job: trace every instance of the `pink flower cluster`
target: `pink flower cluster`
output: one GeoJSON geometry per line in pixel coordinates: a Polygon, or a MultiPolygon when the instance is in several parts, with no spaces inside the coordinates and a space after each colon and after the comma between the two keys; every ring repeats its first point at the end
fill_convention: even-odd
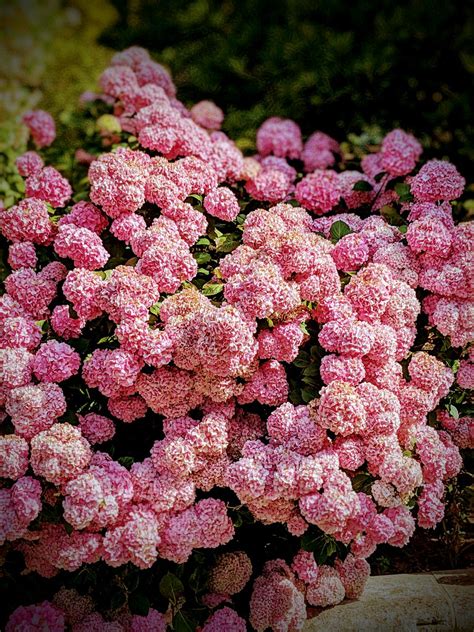
{"type": "MultiPolygon", "coordinates": [[[[89,167],[90,198],[71,204],[72,186],[35,151],[19,157],[16,168],[25,180],[25,199],[0,212],[0,231],[9,244],[9,273],[0,300],[0,407],[3,424],[0,440],[0,540],[22,553],[27,570],[48,577],[100,561],[114,568],[128,564],[147,570],[160,559],[180,565],[190,561],[196,549],[217,549],[203,602],[213,612],[202,622],[201,632],[247,629],[234,597],[250,586],[249,621],[254,630],[301,630],[307,606],[324,607],[359,597],[371,569],[366,560],[381,543],[404,547],[417,527],[434,528],[443,517],[445,482],[457,475],[462,465],[459,449],[474,445],[473,420],[449,407],[451,394],[474,387],[472,342],[474,338],[473,222],[454,222],[450,203],[462,195],[465,180],[449,162],[433,160],[420,165],[422,146],[413,136],[397,128],[384,137],[380,150],[361,159],[361,171],[345,169],[340,144],[319,130],[304,141],[297,123],[273,116],[257,131],[257,154],[247,158],[221,130],[223,112],[207,100],[187,109],[177,98],[168,72],[139,47],[116,54],[100,81],[102,96],[121,128],[120,146],[95,157],[89,167]],[[317,528],[347,553],[318,566],[312,553],[302,550],[291,560],[251,560],[234,519],[243,507],[270,532],[278,522],[293,539],[317,528]],[[113,452],[122,435],[140,439],[144,428],[151,440],[128,470],[113,452]],[[460,357],[448,365],[439,349],[440,333],[460,357]],[[399,212],[396,226],[387,221],[387,206],[399,212]],[[410,194],[400,203],[400,183],[410,194]],[[48,519],[47,507],[55,509],[56,521],[48,519]],[[230,235],[231,248],[219,248],[230,235]],[[360,490],[359,473],[368,483],[360,490]]],[[[65,587],[52,602],[17,608],[5,629],[142,631],[166,629],[165,617],[152,607],[146,617],[122,611],[116,622],[104,618],[87,599],[65,587]]],[[[54,140],[54,123],[38,110],[24,117],[38,150],[54,140]]]]}
{"type": "Polygon", "coordinates": [[[22,122],[26,125],[33,140],[37,148],[40,148],[51,145],[56,136],[56,129],[54,120],[50,114],[43,110],[30,110],[23,115],[22,122]]]}

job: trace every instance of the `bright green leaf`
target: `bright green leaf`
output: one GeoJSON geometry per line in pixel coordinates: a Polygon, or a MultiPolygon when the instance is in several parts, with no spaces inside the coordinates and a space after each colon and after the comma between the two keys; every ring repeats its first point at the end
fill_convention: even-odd
{"type": "Polygon", "coordinates": [[[217,283],[206,283],[202,288],[202,293],[206,296],[214,296],[218,294],[222,291],[223,287],[223,284],[217,283]]]}
{"type": "Polygon", "coordinates": [[[457,408],[457,407],[452,404],[450,404],[448,408],[448,411],[450,415],[456,419],[459,419],[459,412],[457,408]]]}

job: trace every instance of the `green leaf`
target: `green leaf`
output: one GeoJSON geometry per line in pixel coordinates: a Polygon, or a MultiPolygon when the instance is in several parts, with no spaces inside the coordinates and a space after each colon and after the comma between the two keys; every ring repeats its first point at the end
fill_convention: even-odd
{"type": "Polygon", "coordinates": [[[118,458],[118,462],[124,467],[128,469],[130,469],[134,462],[134,458],[131,456],[124,456],[118,458]]]}
{"type": "Polygon", "coordinates": [[[337,243],[341,238],[353,232],[351,229],[346,223],[341,220],[338,220],[331,225],[330,231],[330,235],[333,243],[337,243]]]}
{"type": "Polygon", "coordinates": [[[298,368],[304,368],[308,366],[310,362],[309,358],[303,357],[298,356],[293,362],[292,364],[298,368]]]}
{"type": "Polygon", "coordinates": [[[334,554],[337,550],[337,546],[335,541],[332,537],[331,539],[326,541],[326,547],[325,552],[327,556],[328,557],[329,557],[334,554]]]}
{"type": "Polygon", "coordinates": [[[314,392],[304,389],[302,389],[301,392],[301,396],[304,402],[304,403],[308,403],[314,399],[316,397],[315,396],[314,392]]]}
{"type": "Polygon", "coordinates": [[[203,286],[202,291],[203,295],[208,296],[214,296],[218,294],[222,291],[223,287],[223,284],[217,283],[207,283],[203,286]]]}
{"type": "Polygon", "coordinates": [[[410,193],[410,188],[408,184],[404,182],[398,182],[400,183],[396,183],[394,188],[395,188],[396,193],[400,196],[406,195],[406,194],[410,193]]]}
{"type": "Polygon", "coordinates": [[[404,220],[395,208],[389,205],[385,205],[380,209],[380,213],[389,224],[392,225],[398,226],[403,224],[404,220]]]}
{"type": "Polygon", "coordinates": [[[303,370],[303,374],[305,377],[308,376],[315,376],[319,375],[319,369],[317,365],[313,363],[311,363],[303,370]]]}
{"type": "Polygon", "coordinates": [[[210,240],[206,237],[201,237],[196,243],[197,246],[208,246],[211,244],[210,240]]]}
{"type": "Polygon", "coordinates": [[[452,404],[451,403],[448,407],[448,411],[450,415],[456,419],[459,419],[459,412],[457,408],[457,407],[452,404]]]}
{"type": "Polygon", "coordinates": [[[159,586],[159,591],[162,596],[170,600],[175,600],[177,596],[184,592],[184,587],[182,582],[177,576],[170,572],[168,572],[161,580],[159,586]]]}
{"type": "Polygon", "coordinates": [[[197,626],[195,621],[186,614],[184,614],[180,609],[177,613],[173,619],[173,630],[176,632],[194,632],[197,626]]]}
{"type": "Polygon", "coordinates": [[[77,419],[76,415],[74,411],[70,409],[67,409],[65,413],[61,416],[61,420],[64,422],[71,423],[69,424],[76,425],[77,423],[77,419]]]}
{"type": "Polygon", "coordinates": [[[43,332],[43,328],[44,326],[47,322],[46,320],[39,320],[35,323],[43,332]]]}
{"type": "Polygon", "coordinates": [[[355,191],[361,191],[365,192],[367,191],[371,191],[373,188],[371,184],[365,180],[359,180],[354,184],[353,189],[355,191]]]}
{"type": "Polygon", "coordinates": [[[211,256],[209,253],[205,252],[197,252],[199,253],[194,253],[194,257],[196,261],[199,265],[201,265],[210,261],[211,260],[211,256]]]}
{"type": "Polygon", "coordinates": [[[160,311],[161,307],[161,302],[158,302],[150,307],[150,313],[156,316],[159,316],[160,311]]]}
{"type": "Polygon", "coordinates": [[[236,238],[232,233],[227,235],[223,235],[219,236],[215,239],[216,249],[217,252],[226,253],[230,253],[238,247],[240,242],[236,238]]]}
{"type": "Polygon", "coordinates": [[[237,513],[233,521],[234,528],[238,528],[242,526],[243,522],[243,519],[240,513],[237,513]]]}
{"type": "Polygon", "coordinates": [[[402,182],[395,185],[395,191],[399,197],[401,202],[408,202],[413,201],[413,197],[411,193],[410,187],[406,182],[402,182]]]}
{"type": "Polygon", "coordinates": [[[367,489],[371,481],[371,477],[367,474],[362,472],[355,475],[352,479],[352,486],[355,491],[359,492],[367,489]]]}
{"type": "Polygon", "coordinates": [[[305,322],[303,322],[299,324],[299,326],[302,332],[307,335],[311,335],[310,334],[308,330],[307,325],[305,322]]]}
{"type": "Polygon", "coordinates": [[[310,529],[302,536],[300,541],[302,549],[309,552],[313,552],[319,549],[323,546],[324,542],[324,535],[319,535],[315,536],[311,529],[310,529]]]}
{"type": "Polygon", "coordinates": [[[207,572],[203,566],[197,566],[189,577],[188,583],[191,589],[195,594],[200,592],[206,583],[207,576],[207,572]]]}
{"type": "Polygon", "coordinates": [[[150,607],[150,603],[148,598],[145,594],[135,592],[130,595],[128,600],[128,604],[132,614],[143,616],[147,615],[150,607]]]}

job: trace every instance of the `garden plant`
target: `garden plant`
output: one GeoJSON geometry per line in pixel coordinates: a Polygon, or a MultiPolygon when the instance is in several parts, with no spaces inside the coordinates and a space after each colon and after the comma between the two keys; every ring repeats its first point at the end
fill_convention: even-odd
{"type": "Polygon", "coordinates": [[[474,442],[469,393],[474,386],[473,222],[467,221],[461,200],[467,183],[456,167],[446,160],[424,160],[421,142],[401,128],[387,132],[380,145],[351,151],[320,130],[304,138],[295,121],[271,116],[257,129],[257,154],[246,156],[221,129],[225,113],[210,100],[187,107],[179,100],[169,72],[140,47],[115,54],[100,79],[100,91],[83,95],[76,117],[84,131],[81,147],[62,157],[54,150],[55,122],[47,112],[33,109],[22,118],[32,147],[17,158],[11,188],[0,211],[0,223],[7,271],[0,300],[0,393],[1,399],[0,474],[3,622],[7,632],[37,630],[87,632],[298,630],[322,609],[360,596],[370,572],[370,558],[381,544],[405,548],[417,528],[433,530],[444,517],[447,490],[463,467],[463,454],[474,442]]]}

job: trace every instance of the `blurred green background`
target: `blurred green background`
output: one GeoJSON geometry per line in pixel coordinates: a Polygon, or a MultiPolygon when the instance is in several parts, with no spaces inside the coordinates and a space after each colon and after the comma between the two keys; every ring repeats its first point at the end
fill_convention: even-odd
{"type": "Polygon", "coordinates": [[[13,0],[9,5],[50,7],[50,15],[37,30],[43,46],[44,72],[36,81],[44,94],[41,104],[57,116],[75,106],[78,95],[85,89],[92,89],[112,50],[136,44],[150,49],[155,58],[169,67],[179,90],[178,96],[188,104],[209,97],[226,111],[225,129],[243,147],[252,150],[256,127],[271,114],[294,118],[307,134],[318,128],[342,140],[350,133],[378,134],[399,125],[414,132],[424,142],[428,152],[451,159],[467,174],[469,161],[474,157],[474,129],[470,107],[474,84],[474,12],[472,2],[455,0],[368,1],[326,0],[99,0],[95,4],[86,0],[13,0]]]}

